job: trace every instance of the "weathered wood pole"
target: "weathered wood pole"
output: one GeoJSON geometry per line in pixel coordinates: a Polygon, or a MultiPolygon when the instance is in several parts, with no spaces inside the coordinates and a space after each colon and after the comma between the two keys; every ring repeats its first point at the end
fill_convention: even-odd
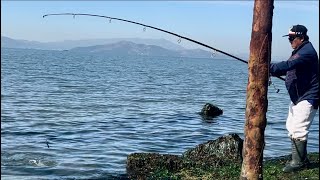
{"type": "Polygon", "coordinates": [[[272,26],[273,8],[274,0],[255,0],[254,2],[253,19],[250,46],[250,56],[248,64],[249,77],[248,78],[246,102],[246,110],[245,114],[246,120],[244,128],[244,141],[242,153],[243,159],[240,178],[242,180],[250,180],[263,179],[262,167],[264,144],[264,133],[266,125],[266,115],[268,103],[267,100],[268,80],[269,72],[269,65],[271,56],[272,26]]]}

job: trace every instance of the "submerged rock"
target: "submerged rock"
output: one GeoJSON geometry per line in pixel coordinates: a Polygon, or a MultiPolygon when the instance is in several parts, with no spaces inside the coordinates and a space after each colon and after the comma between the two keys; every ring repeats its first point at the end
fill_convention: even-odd
{"type": "Polygon", "coordinates": [[[128,155],[127,160],[127,173],[130,178],[135,179],[147,179],[151,177],[158,172],[162,171],[174,173],[180,171],[181,169],[198,168],[205,169],[212,168],[224,165],[228,163],[239,163],[242,161],[242,157],[241,152],[242,152],[243,140],[236,134],[228,134],[230,135],[222,136],[215,140],[211,140],[205,143],[197,145],[196,147],[188,150],[182,154],[182,156],[166,154],[150,153],[135,153],[128,155]]]}
{"type": "Polygon", "coordinates": [[[203,107],[200,113],[199,114],[203,116],[203,117],[207,119],[208,118],[212,118],[220,115],[223,114],[223,110],[212,104],[208,103],[206,103],[203,107]]]}

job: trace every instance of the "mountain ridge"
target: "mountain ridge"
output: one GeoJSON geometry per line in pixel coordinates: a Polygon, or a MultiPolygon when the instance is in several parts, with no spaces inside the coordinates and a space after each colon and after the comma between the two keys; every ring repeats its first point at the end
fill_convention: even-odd
{"type": "Polygon", "coordinates": [[[49,50],[68,50],[77,47],[84,47],[96,45],[101,45],[113,43],[126,40],[129,41],[150,45],[156,45],[169,49],[177,50],[181,50],[186,49],[181,46],[165,39],[153,39],[131,38],[120,38],[98,39],[92,39],[72,40],[68,40],[58,41],[48,42],[30,41],[28,40],[16,39],[1,35],[1,47],[18,48],[29,48],[49,50]],[[19,45],[18,47],[16,46],[19,45]]]}
{"type": "Polygon", "coordinates": [[[220,58],[225,59],[229,59],[229,57],[219,53],[217,53],[212,56],[212,52],[201,49],[187,49],[179,45],[167,40],[163,39],[152,39],[130,38],[123,38],[101,39],[74,40],[68,40],[53,42],[43,42],[23,40],[10,38],[5,36],[1,36],[1,47],[12,48],[38,49],[47,50],[65,50],[81,52],[92,53],[103,53],[113,55],[121,55],[125,54],[130,55],[158,56],[170,56],[181,57],[204,58],[210,58],[212,57],[216,59],[220,58]]]}
{"type": "Polygon", "coordinates": [[[203,50],[199,49],[195,49],[173,50],[167,49],[159,46],[153,45],[139,44],[134,42],[128,41],[119,41],[119,42],[108,44],[102,45],[98,45],[83,47],[78,47],[68,50],[72,52],[91,53],[102,53],[110,55],[119,55],[117,54],[126,55],[137,55],[148,56],[181,57],[204,58],[210,58],[211,56],[210,52],[203,50]]]}

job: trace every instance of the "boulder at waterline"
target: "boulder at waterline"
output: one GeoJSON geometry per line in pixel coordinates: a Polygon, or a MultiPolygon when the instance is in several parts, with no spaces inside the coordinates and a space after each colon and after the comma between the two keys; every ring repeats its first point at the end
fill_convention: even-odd
{"type": "Polygon", "coordinates": [[[222,136],[215,140],[211,140],[205,143],[197,145],[195,148],[187,150],[183,155],[183,159],[185,159],[193,163],[193,166],[203,166],[202,168],[222,166],[226,163],[236,163],[234,162],[240,163],[242,160],[242,154],[243,140],[236,134],[228,134],[230,135],[222,136]]]}
{"type": "Polygon", "coordinates": [[[182,169],[197,168],[205,169],[212,168],[225,165],[227,163],[240,163],[242,158],[241,154],[242,150],[243,140],[236,134],[230,134],[220,137],[215,140],[211,140],[205,143],[200,144],[195,147],[183,153],[182,156],[166,154],[150,153],[134,153],[127,156],[127,173],[130,178],[135,179],[147,179],[151,177],[158,172],[162,171],[169,172],[178,172],[182,169]]]}
{"type": "Polygon", "coordinates": [[[127,158],[127,174],[128,174],[130,178],[137,179],[144,179],[151,176],[158,171],[161,170],[165,169],[170,172],[175,172],[182,168],[182,164],[183,165],[181,156],[167,154],[151,153],[132,153],[134,154],[130,154],[127,158]]]}

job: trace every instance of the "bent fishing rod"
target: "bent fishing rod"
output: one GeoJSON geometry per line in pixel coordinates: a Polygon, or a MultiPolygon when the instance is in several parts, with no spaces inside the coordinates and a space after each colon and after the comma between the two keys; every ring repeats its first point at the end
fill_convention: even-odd
{"type": "MultiPolygon", "coordinates": [[[[157,30],[165,33],[170,34],[179,38],[179,42],[183,39],[205,47],[220,53],[233,58],[237,60],[245,63],[248,64],[248,62],[240,58],[223,51],[200,42],[184,36],[182,36],[173,32],[172,32],[162,29],[152,26],[129,20],[118,18],[107,16],[91,14],[83,13],[58,13],[54,14],[47,14],[43,15],[43,19],[44,18],[48,16],[68,15],[74,16],[72,17],[75,18],[75,16],[91,16],[96,17],[105,18],[109,19],[109,22],[111,22],[111,20],[116,20],[125,22],[138,25],[143,26],[145,31],[145,28],[149,28],[157,30]]],[[[279,76],[274,76],[282,80],[286,80],[285,79],[279,76]]]]}

